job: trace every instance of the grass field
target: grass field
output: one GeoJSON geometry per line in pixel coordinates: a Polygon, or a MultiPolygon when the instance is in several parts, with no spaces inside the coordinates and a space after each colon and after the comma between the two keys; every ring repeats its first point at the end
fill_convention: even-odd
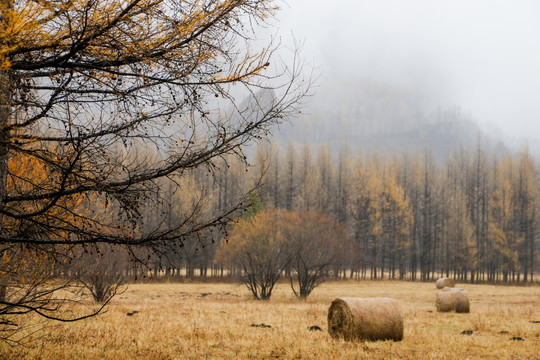
{"type": "Polygon", "coordinates": [[[0,358],[15,359],[298,359],[540,359],[540,324],[532,321],[540,321],[540,287],[510,287],[466,284],[458,285],[468,291],[471,301],[471,314],[437,313],[435,309],[435,283],[421,283],[385,281],[333,282],[323,284],[304,302],[296,300],[287,284],[280,284],[269,302],[253,301],[245,288],[234,284],[133,284],[122,294],[116,297],[103,315],[73,324],[52,325],[40,333],[40,337],[27,345],[13,348],[0,344],[0,358]],[[332,339],[328,334],[326,319],[331,300],[342,296],[365,297],[385,296],[397,299],[401,304],[405,325],[404,339],[400,342],[383,341],[351,343],[332,339]],[[323,331],[309,331],[308,326],[320,326],[323,331]],[[461,335],[463,330],[472,330],[474,335],[461,335]],[[265,324],[271,327],[252,327],[251,324],[265,324]],[[512,340],[516,336],[525,340],[512,340]],[[128,316],[133,311],[139,312],[128,316]]]}

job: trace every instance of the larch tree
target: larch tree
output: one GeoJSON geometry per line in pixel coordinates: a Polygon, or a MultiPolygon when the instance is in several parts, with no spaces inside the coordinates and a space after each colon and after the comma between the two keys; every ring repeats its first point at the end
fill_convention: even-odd
{"type": "Polygon", "coordinates": [[[404,200],[408,202],[411,209],[413,220],[410,231],[410,236],[408,248],[409,252],[409,256],[408,267],[410,271],[412,280],[416,280],[417,276],[418,259],[417,252],[418,247],[417,240],[417,234],[418,230],[415,223],[418,218],[418,208],[419,190],[416,181],[416,172],[417,165],[414,157],[407,153],[402,155],[402,160],[398,163],[400,164],[396,174],[397,180],[399,185],[404,191],[404,200]]]}
{"type": "Polygon", "coordinates": [[[284,178],[284,186],[285,208],[288,212],[289,211],[293,210],[293,201],[296,197],[296,193],[298,192],[298,185],[297,164],[295,164],[297,158],[296,149],[294,143],[290,142],[287,146],[283,168],[284,178]]]}
{"type": "Polygon", "coordinates": [[[298,172],[299,182],[297,198],[298,206],[298,210],[305,211],[314,211],[316,207],[316,201],[315,196],[317,193],[316,189],[317,187],[316,170],[314,167],[313,154],[312,156],[311,147],[307,144],[304,145],[299,156],[299,163],[298,172]]]}
{"type": "MultiPolygon", "coordinates": [[[[399,270],[399,278],[404,279],[406,272],[406,259],[408,256],[410,232],[413,222],[412,212],[409,203],[405,197],[404,190],[397,182],[397,178],[394,161],[386,166],[384,178],[379,201],[381,202],[381,215],[383,227],[383,232],[384,242],[387,247],[383,255],[389,259],[389,277],[395,280],[395,274],[396,266],[399,270]]],[[[384,268],[384,262],[380,265],[384,268]]]]}
{"type": "Polygon", "coordinates": [[[354,210],[355,224],[355,240],[360,243],[359,246],[362,256],[361,263],[362,278],[366,276],[367,265],[369,262],[370,268],[370,277],[377,280],[378,270],[378,264],[382,249],[382,218],[380,196],[382,189],[382,183],[381,178],[375,157],[372,157],[367,160],[364,168],[359,168],[358,173],[356,202],[354,210]]]}
{"type": "Polygon", "coordinates": [[[342,223],[347,223],[349,220],[350,214],[351,201],[353,185],[352,178],[353,180],[351,160],[346,156],[351,152],[347,143],[343,143],[340,148],[336,174],[336,187],[335,191],[336,195],[334,210],[337,220],[342,223]]]}
{"type": "Polygon", "coordinates": [[[535,250],[534,244],[536,235],[537,219],[538,178],[536,169],[532,158],[528,151],[524,150],[519,156],[518,161],[518,175],[514,186],[516,193],[516,203],[518,218],[517,231],[523,239],[523,243],[520,249],[520,263],[522,264],[523,280],[528,281],[529,277],[532,282],[533,277],[535,250]]]}
{"type": "Polygon", "coordinates": [[[518,258],[519,255],[518,250],[522,240],[515,231],[514,222],[514,191],[512,181],[514,169],[514,162],[510,157],[506,157],[501,164],[496,164],[493,169],[494,187],[492,198],[490,204],[490,212],[489,235],[494,252],[494,261],[496,266],[493,271],[497,271],[497,281],[499,272],[502,272],[503,282],[508,282],[511,272],[519,267],[518,258]]]}
{"type": "MultiPolygon", "coordinates": [[[[31,0],[4,0],[0,4],[0,239],[3,257],[8,256],[7,249],[18,246],[29,251],[46,252],[53,261],[68,261],[76,254],[75,247],[107,244],[163,250],[207,229],[226,225],[238,210],[246,206],[245,198],[240,197],[210,216],[198,217],[199,206],[171,221],[164,211],[150,218],[142,208],[150,203],[161,204],[156,209],[167,209],[167,198],[160,189],[161,179],[185,174],[194,169],[205,168],[212,173],[216,168],[216,161],[229,153],[244,159],[242,145],[267,135],[272,127],[297,112],[300,101],[309,89],[309,79],[303,80],[297,56],[289,65],[271,71],[270,59],[280,45],[271,43],[264,48],[255,43],[255,28],[274,15],[277,8],[272,0],[66,0],[51,1],[31,0]],[[115,215],[98,220],[75,205],[82,201],[111,205],[115,215]],[[32,171],[15,171],[21,161],[34,161],[48,176],[37,177],[32,171]],[[159,155],[135,162],[128,155],[141,146],[159,155]]],[[[14,302],[9,292],[0,301],[0,306],[9,307],[12,314],[34,312],[46,317],[71,321],[81,316],[61,317],[58,303],[48,307],[40,303],[14,302]]],[[[182,182],[172,180],[171,185],[181,191],[182,182]]]]}
{"type": "Polygon", "coordinates": [[[317,187],[316,206],[317,211],[324,213],[331,214],[335,209],[336,195],[335,197],[334,174],[334,168],[331,157],[330,151],[326,145],[319,145],[317,151],[317,156],[315,166],[317,170],[315,175],[317,187]]]}
{"type": "Polygon", "coordinates": [[[265,203],[269,207],[280,208],[282,203],[282,186],[281,161],[281,155],[279,147],[276,143],[269,146],[265,146],[258,149],[257,160],[257,165],[264,169],[265,175],[263,179],[263,184],[260,190],[260,193],[265,203]]]}
{"type": "Polygon", "coordinates": [[[482,259],[476,261],[478,269],[471,269],[471,281],[478,281],[484,272],[480,270],[488,265],[482,262],[488,258],[486,255],[488,248],[487,242],[488,224],[488,202],[487,157],[482,147],[482,139],[478,138],[473,160],[467,175],[467,199],[469,215],[474,227],[478,259],[482,259]]]}
{"type": "Polygon", "coordinates": [[[468,215],[466,204],[466,197],[461,189],[457,187],[451,190],[454,192],[446,205],[448,208],[448,216],[446,224],[447,232],[446,234],[450,252],[447,256],[451,256],[451,262],[454,268],[454,272],[460,280],[466,280],[468,271],[472,272],[476,269],[477,253],[474,228],[473,223],[468,215]]]}
{"type": "Polygon", "coordinates": [[[421,279],[425,281],[430,279],[430,275],[434,271],[435,251],[437,247],[437,222],[440,216],[437,209],[438,181],[438,176],[437,167],[432,153],[430,149],[425,149],[416,166],[416,172],[415,185],[417,189],[418,195],[413,201],[413,205],[416,219],[414,223],[416,228],[415,232],[418,239],[418,252],[419,263],[421,274],[421,279]]]}

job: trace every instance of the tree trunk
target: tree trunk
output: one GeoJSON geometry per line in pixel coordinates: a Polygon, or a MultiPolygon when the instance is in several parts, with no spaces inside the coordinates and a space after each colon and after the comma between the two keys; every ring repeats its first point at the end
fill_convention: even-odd
{"type": "MultiPolygon", "coordinates": [[[[0,209],[4,208],[4,204],[7,193],[7,182],[9,158],[9,134],[8,127],[11,123],[12,113],[13,77],[9,69],[2,69],[3,63],[6,59],[0,58],[0,209]]],[[[1,302],[5,301],[7,286],[7,284],[3,283],[0,286],[0,300],[1,302]]],[[[3,232],[2,224],[4,223],[2,214],[0,217],[0,234],[4,233],[3,232]]],[[[0,23],[0,32],[7,26],[4,24],[0,23]]],[[[0,258],[3,254],[5,249],[0,249],[0,258]]],[[[7,4],[8,9],[12,9],[12,4],[7,4]]],[[[0,22],[5,22],[7,19],[1,19],[0,22]]]]}

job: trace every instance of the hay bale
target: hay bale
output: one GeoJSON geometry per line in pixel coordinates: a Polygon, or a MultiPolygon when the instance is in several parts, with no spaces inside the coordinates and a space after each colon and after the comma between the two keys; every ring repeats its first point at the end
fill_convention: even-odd
{"type": "Polygon", "coordinates": [[[441,291],[436,294],[436,307],[438,312],[449,312],[454,311],[457,313],[470,313],[470,304],[468,295],[467,291],[462,290],[460,291],[441,291]]]}
{"type": "Polygon", "coordinates": [[[449,287],[445,287],[441,290],[444,291],[465,291],[461,288],[449,287]]]}
{"type": "Polygon", "coordinates": [[[331,336],[336,339],[342,338],[349,341],[356,340],[367,340],[371,341],[382,340],[391,340],[398,341],[402,340],[404,327],[402,314],[397,301],[389,298],[351,298],[345,297],[334,300],[329,308],[328,317],[328,330],[331,336]]]}
{"type": "Polygon", "coordinates": [[[436,285],[437,289],[442,289],[445,287],[454,287],[455,285],[455,280],[450,278],[440,278],[436,281],[436,285]]]}

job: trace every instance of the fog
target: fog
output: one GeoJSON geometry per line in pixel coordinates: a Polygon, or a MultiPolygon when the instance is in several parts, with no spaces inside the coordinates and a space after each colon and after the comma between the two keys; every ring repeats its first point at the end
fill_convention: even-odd
{"type": "Polygon", "coordinates": [[[288,42],[292,35],[304,44],[303,56],[319,68],[324,78],[341,79],[371,79],[422,92],[440,107],[456,105],[471,113],[474,119],[482,124],[495,124],[507,137],[540,137],[540,1],[483,1],[383,0],[336,0],[332,1],[312,0],[289,0],[277,14],[278,33],[288,42]]]}

